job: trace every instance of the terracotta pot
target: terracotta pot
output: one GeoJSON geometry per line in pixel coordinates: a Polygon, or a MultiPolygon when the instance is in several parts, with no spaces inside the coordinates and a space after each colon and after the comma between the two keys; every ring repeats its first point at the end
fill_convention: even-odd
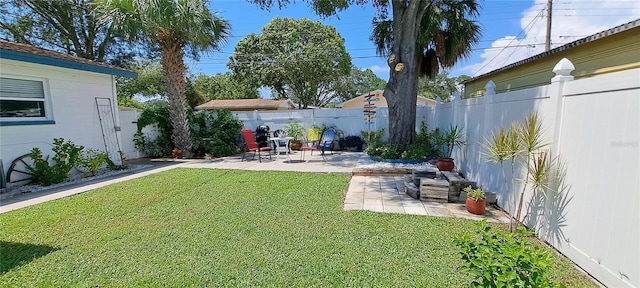
{"type": "Polygon", "coordinates": [[[486,199],[479,200],[477,201],[471,198],[467,198],[465,204],[467,211],[473,214],[478,215],[483,215],[486,209],[486,199]]]}
{"type": "Polygon", "coordinates": [[[297,140],[292,140],[290,144],[290,149],[293,150],[301,150],[303,143],[301,141],[297,140]]]}
{"type": "Polygon", "coordinates": [[[452,158],[439,158],[436,163],[436,167],[441,171],[452,171],[455,166],[455,165],[452,158]]]}

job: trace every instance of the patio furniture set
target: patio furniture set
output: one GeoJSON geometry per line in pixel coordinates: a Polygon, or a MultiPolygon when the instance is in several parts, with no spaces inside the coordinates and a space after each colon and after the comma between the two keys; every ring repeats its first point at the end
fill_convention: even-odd
{"type": "MultiPolygon", "coordinates": [[[[247,152],[253,152],[252,161],[257,155],[260,162],[262,162],[262,153],[266,152],[270,160],[273,152],[276,156],[276,161],[281,153],[285,154],[289,163],[295,161],[290,158],[291,150],[291,143],[294,139],[294,137],[287,136],[285,131],[280,129],[270,132],[268,126],[264,125],[259,125],[255,132],[249,129],[244,129],[241,131],[245,142],[245,148],[242,157],[243,162],[246,158],[247,152]]],[[[333,129],[329,129],[321,133],[320,139],[313,141],[306,142],[300,149],[300,162],[304,162],[305,152],[308,151],[320,151],[323,161],[327,162],[326,150],[332,153],[332,145],[337,132],[333,129]]]]}

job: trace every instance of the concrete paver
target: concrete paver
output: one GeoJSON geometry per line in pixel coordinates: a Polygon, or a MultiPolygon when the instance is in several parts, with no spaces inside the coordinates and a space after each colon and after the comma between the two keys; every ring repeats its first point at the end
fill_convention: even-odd
{"type": "Polygon", "coordinates": [[[344,210],[367,210],[376,212],[391,213],[396,213],[442,217],[456,217],[474,220],[478,220],[486,219],[491,222],[496,222],[509,223],[509,217],[501,211],[492,207],[488,206],[485,214],[481,216],[470,214],[466,209],[462,203],[450,203],[424,202],[410,197],[404,193],[403,176],[398,176],[387,175],[383,176],[353,176],[345,197],[345,204],[348,198],[349,205],[344,206],[344,210]],[[361,192],[363,183],[362,182],[364,177],[364,193],[361,192]],[[361,200],[364,205],[355,205],[361,200]]]}

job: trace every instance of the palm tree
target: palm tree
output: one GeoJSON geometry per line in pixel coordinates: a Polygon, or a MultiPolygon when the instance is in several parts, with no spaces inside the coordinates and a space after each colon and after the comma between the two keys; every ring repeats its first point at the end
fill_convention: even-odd
{"type": "Polygon", "coordinates": [[[184,63],[184,53],[191,53],[191,57],[198,60],[200,53],[219,48],[219,44],[224,42],[229,35],[230,27],[227,21],[219,18],[207,9],[207,0],[99,0],[97,9],[106,16],[105,20],[114,22],[119,30],[125,33],[130,41],[140,41],[160,50],[161,54],[161,63],[167,87],[167,96],[169,104],[171,121],[173,125],[172,137],[175,147],[185,153],[189,153],[192,145],[186,115],[185,98],[185,77],[186,67],[184,63]]]}
{"type": "MultiPolygon", "coordinates": [[[[408,90],[417,92],[418,79],[425,76],[432,78],[436,77],[440,68],[449,68],[455,65],[457,59],[469,56],[473,45],[479,41],[481,34],[481,28],[472,19],[479,15],[479,6],[475,0],[433,0],[423,9],[426,9],[419,20],[419,24],[415,46],[415,65],[405,65],[409,67],[415,67],[415,73],[409,73],[416,76],[414,80],[406,82],[416,86],[408,90]]],[[[394,20],[374,20],[374,29],[370,38],[375,43],[378,54],[389,58],[389,63],[395,63],[397,55],[392,54],[394,46],[403,44],[394,42],[394,20]]],[[[415,116],[415,107],[403,107],[406,111],[400,111],[399,114],[410,115],[412,110],[415,116]]],[[[402,132],[402,127],[393,128],[393,121],[390,125],[390,133],[397,130],[402,132]]],[[[395,138],[391,134],[389,139],[406,139],[406,135],[399,135],[395,138]]],[[[408,122],[404,124],[410,124],[415,122],[415,117],[408,122]]],[[[387,98],[388,103],[395,100],[387,98]]],[[[403,69],[396,66],[396,70],[403,69]]],[[[394,18],[399,15],[394,14],[394,18]]]]}

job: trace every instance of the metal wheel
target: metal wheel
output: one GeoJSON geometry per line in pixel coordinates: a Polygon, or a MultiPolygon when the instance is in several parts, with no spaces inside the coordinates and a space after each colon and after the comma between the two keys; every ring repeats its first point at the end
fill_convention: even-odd
{"type": "Polygon", "coordinates": [[[7,175],[6,180],[7,183],[18,183],[27,184],[31,182],[32,173],[30,171],[27,167],[33,167],[34,162],[29,153],[22,155],[14,160],[12,162],[7,171],[7,175]]]}

